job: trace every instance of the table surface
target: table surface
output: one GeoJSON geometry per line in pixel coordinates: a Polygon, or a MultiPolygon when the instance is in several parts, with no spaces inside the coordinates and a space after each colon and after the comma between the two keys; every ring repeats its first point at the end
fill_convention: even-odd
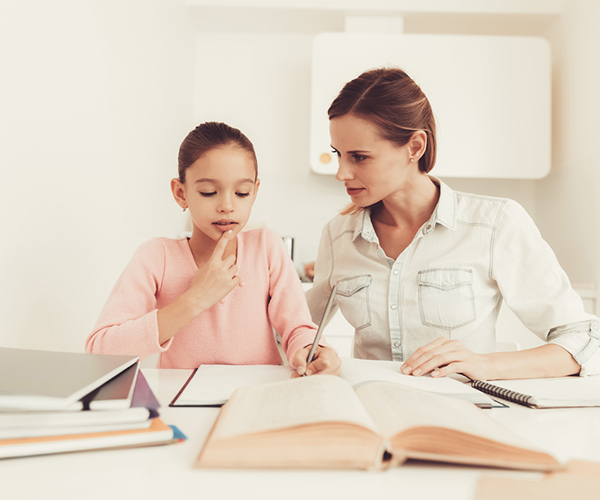
{"type": "MultiPolygon", "coordinates": [[[[189,439],[182,444],[144,448],[84,452],[0,460],[0,496],[1,500],[24,499],[196,499],[274,498],[297,499],[335,498],[352,499],[374,498],[381,499],[475,499],[478,479],[483,473],[533,479],[541,477],[538,473],[508,471],[418,462],[407,463],[400,467],[386,471],[256,470],[196,470],[192,465],[219,412],[219,408],[169,408],[168,404],[190,375],[192,370],[143,369],[144,374],[162,405],[161,417],[166,423],[177,425],[189,439]]],[[[600,461],[600,408],[537,410],[510,404],[510,408],[484,409],[490,416],[526,438],[532,443],[551,452],[560,460],[575,458],[600,461]]]]}

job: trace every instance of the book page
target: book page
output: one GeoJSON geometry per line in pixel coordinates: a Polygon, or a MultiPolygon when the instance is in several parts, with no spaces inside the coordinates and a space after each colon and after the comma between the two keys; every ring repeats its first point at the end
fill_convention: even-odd
{"type": "Polygon", "coordinates": [[[201,365],[177,399],[175,405],[216,405],[225,403],[237,388],[260,384],[286,380],[290,379],[293,370],[289,366],[273,365],[201,365]]]}
{"type": "Polygon", "coordinates": [[[367,410],[383,436],[389,438],[402,431],[414,427],[438,427],[472,434],[518,447],[529,446],[523,439],[502,426],[488,416],[480,409],[469,403],[444,396],[414,389],[387,382],[373,382],[362,385],[356,390],[356,394],[367,410]]]}
{"type": "Polygon", "coordinates": [[[466,384],[449,377],[433,378],[428,375],[420,377],[400,373],[400,367],[402,363],[385,361],[365,360],[349,358],[343,360],[341,376],[356,389],[364,383],[372,381],[387,381],[422,390],[451,396],[468,401],[474,404],[492,407],[494,402],[488,396],[466,384]]]}
{"type": "Polygon", "coordinates": [[[244,388],[237,391],[223,408],[214,431],[214,438],[269,431],[306,424],[335,421],[347,422],[366,427],[377,433],[377,429],[369,415],[356,396],[352,388],[340,377],[329,375],[317,375],[293,379],[288,381],[244,388]]]}

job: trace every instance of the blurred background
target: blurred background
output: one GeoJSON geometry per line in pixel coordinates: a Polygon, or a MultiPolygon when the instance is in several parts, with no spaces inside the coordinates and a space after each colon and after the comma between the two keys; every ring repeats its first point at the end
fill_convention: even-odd
{"type": "Polygon", "coordinates": [[[260,193],[249,224],[270,227],[284,237],[294,237],[294,260],[298,269],[315,259],[322,226],[348,203],[346,192],[332,175],[314,173],[309,164],[312,43],[319,33],[345,31],[349,16],[399,17],[404,34],[481,35],[540,37],[549,43],[551,58],[551,169],[542,179],[514,179],[463,177],[441,177],[454,189],[516,199],[528,210],[591,311],[597,312],[596,288],[599,278],[600,160],[598,156],[600,101],[600,1],[541,0],[351,0],[195,0],[84,0],[0,1],[0,346],[80,351],[112,287],[139,244],[155,236],[178,237],[186,231],[186,217],[172,199],[168,181],[177,174],[177,148],[187,133],[201,121],[221,120],[241,129],[254,142],[259,160],[260,193]]]}

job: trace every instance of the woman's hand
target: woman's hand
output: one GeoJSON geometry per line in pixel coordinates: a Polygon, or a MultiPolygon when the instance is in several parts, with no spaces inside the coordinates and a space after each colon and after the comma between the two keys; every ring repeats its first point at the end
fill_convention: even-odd
{"type": "Polygon", "coordinates": [[[441,337],[419,348],[403,363],[400,371],[404,374],[418,376],[424,375],[431,372],[431,377],[443,377],[453,373],[460,373],[472,379],[487,380],[489,363],[488,357],[483,354],[477,354],[469,350],[459,340],[451,340],[441,337]]]}
{"type": "Polygon", "coordinates": [[[341,361],[334,349],[326,347],[317,346],[312,362],[306,367],[306,363],[308,355],[312,346],[310,345],[296,351],[292,361],[292,365],[297,370],[292,374],[292,378],[297,378],[303,375],[326,374],[339,375],[341,371],[341,361]]]}

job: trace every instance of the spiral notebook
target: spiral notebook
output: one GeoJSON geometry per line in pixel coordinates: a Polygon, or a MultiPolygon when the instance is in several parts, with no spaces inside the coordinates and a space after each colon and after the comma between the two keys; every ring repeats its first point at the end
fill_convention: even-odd
{"type": "Polygon", "coordinates": [[[533,408],[558,408],[581,407],[600,407],[600,376],[583,377],[575,376],[564,377],[535,379],[504,380],[489,382],[475,380],[471,382],[472,387],[481,391],[491,396],[533,408]]]}

